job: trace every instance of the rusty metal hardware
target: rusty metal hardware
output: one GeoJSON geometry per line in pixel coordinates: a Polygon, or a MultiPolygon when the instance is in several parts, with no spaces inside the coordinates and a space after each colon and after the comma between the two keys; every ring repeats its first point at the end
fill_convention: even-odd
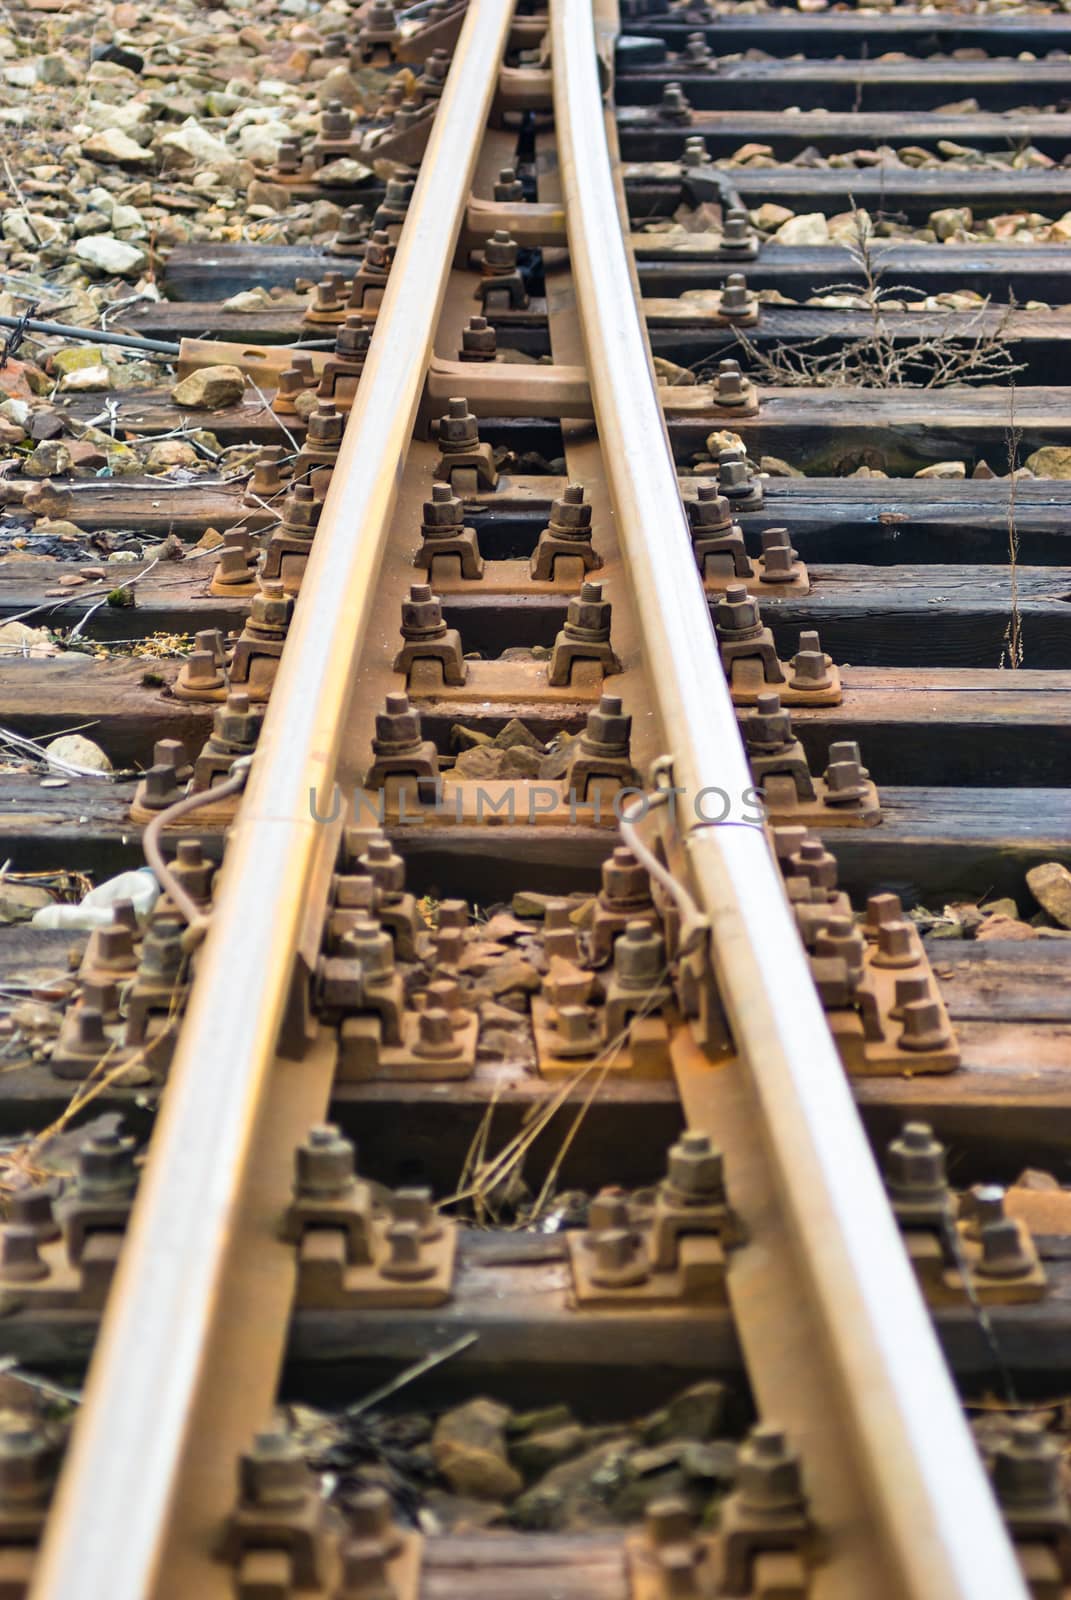
{"type": "Polygon", "coordinates": [[[791,822],[829,826],[872,826],[880,821],[880,805],[876,789],[861,764],[859,748],[855,741],[839,741],[830,746],[828,762],[822,778],[813,778],[801,744],[792,731],[790,714],[775,691],[765,690],[756,695],[754,708],[742,717],[741,725],[753,778],[762,793],[769,820],[775,824],[791,822]]]}
{"type": "Polygon", "coordinates": [[[611,646],[611,603],[603,597],[602,583],[583,582],[578,595],[569,600],[564,627],[556,636],[548,668],[548,682],[556,687],[570,684],[575,668],[582,663],[597,663],[602,676],[610,676],[623,670],[611,646]]]}
{"type": "Polygon", "coordinates": [[[173,687],[173,692],[178,698],[196,701],[222,701],[226,696],[228,680],[228,657],[221,633],[215,629],[200,630],[195,636],[194,649],[183,661],[173,687]]]}
{"type": "Polygon", "coordinates": [[[507,167],[500,170],[499,174],[493,186],[493,198],[495,202],[504,203],[519,203],[524,201],[524,186],[513,167],[507,167]]]}
{"type": "Polygon", "coordinates": [[[381,303],[392,265],[396,247],[385,228],[376,228],[369,238],[359,267],[353,278],[347,308],[348,312],[358,312],[365,316],[377,311],[381,303]]]}
{"type": "Polygon", "coordinates": [[[720,248],[721,253],[744,259],[754,259],[759,253],[758,236],[751,228],[746,210],[731,207],[725,210],[720,248]]]}
{"type": "MultiPolygon", "coordinates": [[[[798,1457],[781,1428],[765,1421],[755,1426],[738,1451],[736,1488],[721,1505],[719,1518],[720,1594],[743,1597],[755,1593],[755,1566],[762,1557],[788,1551],[805,1567],[813,1537],[798,1457]]],[[[797,1574],[804,1582],[796,1591],[802,1600],[805,1590],[804,1572],[797,1574]]]]}
{"type": "Polygon", "coordinates": [[[601,866],[601,885],[588,938],[592,965],[599,967],[611,960],[615,942],[629,924],[641,921],[654,928],[659,925],[658,913],[651,896],[650,880],[646,869],[628,848],[618,845],[601,866]]]}
{"type": "Polygon", "coordinates": [[[707,1600],[714,1592],[715,1571],[713,1565],[712,1540],[698,1537],[691,1510],[685,1501],[670,1498],[650,1502],[645,1508],[643,1532],[626,1534],[626,1554],[629,1566],[631,1600],[707,1600]]]}
{"type": "Polygon", "coordinates": [[[486,313],[508,310],[525,310],[528,305],[528,294],[518,266],[518,245],[506,229],[498,229],[488,239],[482,252],[477,254],[482,278],[475,291],[486,313]]]}
{"type": "Polygon", "coordinates": [[[347,313],[347,292],[346,279],[342,273],[333,271],[328,273],[313,286],[302,319],[305,328],[333,327],[340,324],[347,313]]]}
{"type": "Polygon", "coordinates": [[[480,442],[476,417],[469,409],[467,401],[462,397],[449,398],[447,412],[438,421],[439,456],[435,468],[435,477],[446,482],[454,493],[467,497],[496,488],[498,477],[490,445],[480,442]]]}
{"type": "Polygon", "coordinates": [[[1063,1481],[1061,1448],[1058,1440],[1044,1430],[1034,1418],[1020,1417],[1010,1420],[1007,1438],[997,1442],[988,1465],[996,1496],[1031,1587],[1031,1594],[1041,1600],[1058,1600],[1071,1577],[1071,1508],[1063,1481]]]}
{"type": "Polygon", "coordinates": [[[370,226],[365,207],[360,204],[346,207],[341,216],[338,229],[326,248],[328,254],[351,258],[363,254],[370,226]]]}
{"type": "Polygon", "coordinates": [[[619,789],[639,784],[639,777],[631,763],[629,751],[632,719],[623,709],[620,697],[603,694],[596,708],[588,712],[585,728],[572,746],[563,782],[564,791],[582,801],[592,800],[596,794],[610,800],[619,789]]]}
{"type": "Polygon", "coordinates": [[[752,578],[755,574],[745,547],[742,528],[732,518],[729,502],[712,483],[701,481],[696,484],[696,497],[686,502],[695,556],[705,584],[713,586],[734,578],[752,578]]]}
{"type": "Polygon", "coordinates": [[[298,1300],[302,1306],[434,1306],[449,1300],[457,1240],[457,1224],[438,1215],[427,1189],[376,1190],[357,1177],[355,1147],[333,1125],[315,1126],[296,1150],[293,1197],[280,1226],[281,1235],[299,1246],[298,1300]]]}
{"type": "Polygon", "coordinates": [[[458,354],[458,359],[463,362],[482,362],[495,360],[497,351],[497,337],[495,328],[490,324],[485,316],[480,315],[469,318],[462,333],[462,346],[458,354]]]}
{"type": "Polygon", "coordinates": [[[476,581],[483,577],[484,566],[475,529],[464,524],[462,501],[449,482],[433,484],[431,501],[424,501],[421,527],[422,545],[414,557],[414,564],[425,569],[432,583],[447,577],[476,581]]]}
{"type": "Polygon", "coordinates": [[[664,85],[660,104],[657,109],[657,116],[661,120],[679,124],[686,124],[692,121],[692,110],[679,81],[670,81],[664,85]]]}
{"type": "Polygon", "coordinates": [[[904,1234],[906,1248],[923,1292],[930,1304],[955,1304],[970,1299],[984,1303],[1016,1303],[1042,1298],[1047,1280],[1027,1224],[1006,1214],[1004,1189],[996,1185],[981,1185],[956,1200],[948,1186],[944,1148],[926,1123],[909,1122],[887,1147],[884,1175],[893,1211],[904,1234]]]}
{"type": "Polygon", "coordinates": [[[261,581],[279,585],[285,595],[294,596],[298,593],[322,509],[322,502],[310,483],[298,483],[288,491],[283,501],[282,512],[283,520],[272,532],[269,538],[261,571],[261,581]]]}
{"type": "Polygon", "coordinates": [[[764,495],[761,481],[753,471],[745,455],[737,448],[726,448],[719,452],[717,462],[718,490],[730,503],[734,510],[741,511],[760,509],[763,503],[764,495]]]}
{"type": "Polygon", "coordinates": [[[686,136],[681,162],[681,167],[685,169],[708,165],[710,158],[704,139],[698,135],[686,136]]]}
{"type": "Polygon", "coordinates": [[[758,393],[752,381],[744,376],[737,360],[724,359],[719,361],[712,393],[712,403],[717,408],[728,410],[737,415],[753,416],[758,414],[759,408],[758,393]]]}
{"type": "Polygon", "coordinates": [[[148,812],[165,809],[181,797],[192,774],[192,766],[189,762],[183,744],[176,739],[158,740],[154,746],[153,763],[138,785],[135,802],[148,812]]]}
{"type": "MultiPolygon", "coordinates": [[[[754,326],[758,324],[760,312],[757,296],[748,288],[744,273],[729,273],[723,287],[715,321],[734,326],[754,326]]],[[[719,399],[718,404],[727,403],[719,399]]]]}
{"type": "Polygon", "coordinates": [[[290,365],[279,372],[275,392],[271,404],[273,412],[282,415],[296,415],[299,410],[297,402],[306,391],[316,388],[319,382],[319,375],[310,354],[299,352],[290,359],[290,365]]]}
{"type": "Polygon", "coordinates": [[[293,478],[296,483],[306,483],[311,486],[316,499],[322,500],[326,494],[332,471],[337,460],[345,425],[345,416],[333,402],[320,401],[308,418],[306,436],[293,466],[293,478]]]}
{"type": "Polygon", "coordinates": [[[342,326],[338,329],[334,354],[325,362],[319,376],[318,396],[321,400],[332,401],[339,409],[348,410],[352,405],[371,341],[371,330],[358,314],[348,312],[342,326]]]}
{"type": "Polygon", "coordinates": [[[256,561],[258,553],[250,530],[244,526],[229,531],[225,545],[215,565],[209,587],[209,592],[217,596],[235,598],[250,596],[255,592],[257,579],[256,561]]]}
{"type": "Polygon", "coordinates": [[[234,761],[254,752],[264,716],[263,708],[252,705],[249,694],[243,691],[229,692],[225,702],[214,711],[212,732],[194,763],[190,793],[201,793],[230,776],[234,761]]]}
{"type": "Polygon", "coordinates": [[[318,1481],[307,1466],[301,1446],[280,1426],[257,1434],[238,1462],[238,1501],[227,1519],[218,1550],[219,1558],[238,1569],[238,1594],[289,1594],[293,1588],[324,1590],[335,1562],[339,1533],[336,1517],[322,1497],[318,1481]],[[271,1587],[261,1587],[271,1578],[271,1587]]]}
{"type": "Polygon", "coordinates": [[[253,599],[251,609],[242,632],[235,645],[229,668],[229,689],[243,689],[253,702],[265,702],[270,694],[292,616],[294,602],[280,583],[262,579],[260,589],[253,599]]]}
{"type": "Polygon", "coordinates": [[[402,961],[416,961],[421,955],[421,940],[426,938],[426,929],[413,895],[406,890],[405,864],[383,832],[353,828],[345,831],[340,852],[341,872],[332,879],[331,904],[325,928],[324,946],[329,952],[335,948],[334,940],[356,922],[355,911],[371,912],[392,936],[396,956],[402,961]]]}
{"type": "Polygon", "coordinates": [[[440,97],[449,68],[450,60],[449,54],[445,49],[437,48],[425,60],[423,70],[417,80],[417,87],[424,99],[440,97]]]}
{"type": "Polygon", "coordinates": [[[411,706],[405,693],[391,693],[386,696],[384,710],[376,715],[372,747],[374,759],[364,778],[366,789],[382,788],[388,780],[409,779],[413,780],[436,779],[439,769],[438,751],[431,741],[422,739],[419,714],[411,706]]]}
{"type": "Polygon", "coordinates": [[[193,900],[206,907],[210,904],[214,877],[217,869],[217,864],[205,855],[199,839],[181,839],[177,842],[175,857],[171,864],[172,873],[193,900]]]}
{"type": "Polygon", "coordinates": [[[403,99],[393,108],[389,126],[372,126],[359,145],[359,159],[368,162],[385,158],[395,162],[414,167],[419,165],[425,153],[438,103],[437,96],[422,102],[415,98],[403,99]]]}
{"type": "Polygon", "coordinates": [[[704,1132],[686,1132],[668,1151],[667,1174],[656,1189],[652,1205],[642,1206],[615,1196],[599,1196],[591,1204],[588,1230],[581,1235],[571,1234],[568,1240],[577,1302],[586,1307],[622,1305],[653,1306],[718,1300],[723,1296],[727,1253],[743,1241],[742,1227],[726,1196],[722,1155],[704,1132]]]}
{"type": "Polygon", "coordinates": [[[540,534],[530,562],[530,577],[535,580],[568,583],[574,587],[582,582],[586,574],[602,566],[602,559],[592,546],[591,507],[585,500],[583,485],[569,483],[560,497],[553,500],[549,521],[540,534]]]}
{"type": "Polygon", "coordinates": [[[371,4],[364,13],[357,40],[361,60],[365,65],[386,66],[393,62],[400,37],[400,29],[392,0],[371,0],[371,4]]]}
{"type": "Polygon", "coordinates": [[[312,141],[309,151],[314,169],[318,169],[334,159],[357,156],[360,148],[360,137],[357,131],[355,115],[338,100],[332,100],[325,105],[321,113],[321,126],[319,135],[312,141]]]}
{"type": "Polygon", "coordinates": [[[74,1184],[57,1194],[55,1184],[25,1191],[12,1209],[12,1219],[0,1226],[0,1293],[48,1309],[100,1309],[106,1297],[137,1185],[137,1171],[134,1162],[135,1141],[112,1132],[88,1137],[79,1148],[74,1184]]]}
{"type": "Polygon", "coordinates": [[[706,67],[711,65],[714,59],[706,39],[706,35],[701,31],[691,33],[686,37],[685,48],[682,56],[691,64],[706,67]]]}
{"type": "Polygon", "coordinates": [[[817,631],[810,630],[800,634],[800,649],[788,664],[778,660],[771,630],[763,624],[759,603],[742,584],[730,584],[716,606],[715,625],[722,662],[735,706],[754,705],[762,692],[775,683],[782,701],[788,704],[838,704],[842,698],[840,677],[829,656],[822,651],[817,631]]]}
{"type": "Polygon", "coordinates": [[[790,540],[788,529],[783,527],[769,527],[762,530],[761,536],[762,546],[760,581],[767,584],[798,586],[798,592],[809,592],[810,585],[805,568],[790,540]]]}
{"type": "Polygon", "coordinates": [[[246,488],[246,497],[242,504],[256,508],[258,501],[271,500],[285,489],[292,476],[291,458],[282,446],[262,446],[255,459],[252,477],[246,488]]]}
{"type": "Polygon", "coordinates": [[[406,675],[408,688],[418,686],[422,693],[437,687],[464,685],[467,671],[460,634],[456,628],[448,628],[443,618],[441,599],[433,594],[430,584],[415,584],[410,587],[408,599],[402,603],[401,635],[405,643],[393,661],[393,670],[406,675]]]}
{"type": "Polygon", "coordinates": [[[387,180],[384,196],[373,217],[373,226],[375,230],[388,230],[392,227],[400,228],[406,217],[415,187],[415,178],[394,176],[387,180]]]}

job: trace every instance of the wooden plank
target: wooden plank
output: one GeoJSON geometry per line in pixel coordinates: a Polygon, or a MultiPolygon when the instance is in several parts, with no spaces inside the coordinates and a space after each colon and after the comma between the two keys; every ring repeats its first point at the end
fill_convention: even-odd
{"type": "MultiPolygon", "coordinates": [[[[856,61],[813,59],[805,61],[765,60],[718,60],[713,70],[697,70],[684,58],[672,61],[667,54],[662,63],[627,68],[615,78],[615,101],[618,107],[658,105],[667,77],[680,82],[686,98],[695,110],[746,111],[773,110],[798,105],[808,110],[820,108],[829,112],[934,111],[944,104],[974,97],[986,113],[1066,99],[1071,88],[1071,63],[1065,60],[1013,61],[890,60],[856,61]]],[[[821,49],[833,48],[821,37],[814,42],[821,49]]]]}
{"type": "Polygon", "coordinates": [[[898,50],[917,56],[969,48],[986,50],[991,56],[1067,48],[1068,26],[1067,16],[1057,11],[973,14],[958,9],[917,11],[903,10],[857,12],[850,7],[809,15],[784,7],[757,14],[717,13],[704,23],[681,18],[668,11],[623,21],[625,48],[619,51],[619,66],[629,61],[629,36],[663,39],[672,51],[683,51],[689,33],[702,30],[711,49],[722,54],[755,48],[768,52],[814,52],[817,45],[823,53],[872,58],[882,51],[898,50]]]}
{"type": "Polygon", "coordinates": [[[714,159],[728,157],[747,142],[770,144],[775,160],[789,160],[803,148],[815,148],[825,155],[862,148],[922,146],[932,149],[943,139],[974,149],[1005,151],[1031,144],[1056,161],[1071,148],[1071,130],[1065,117],[1057,113],[989,115],[980,112],[949,115],[923,111],[843,113],[823,110],[788,112],[694,110],[689,121],[680,125],[663,120],[645,106],[619,107],[617,119],[623,161],[681,159],[687,137],[700,137],[714,159]]]}

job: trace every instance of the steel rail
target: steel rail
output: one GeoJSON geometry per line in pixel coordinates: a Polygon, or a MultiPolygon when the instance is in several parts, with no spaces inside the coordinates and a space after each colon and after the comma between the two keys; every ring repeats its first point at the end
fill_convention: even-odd
{"type": "Polygon", "coordinates": [[[162,1107],[30,1591],[32,1600],[148,1600],[157,1584],[163,1535],[206,1351],[222,1299],[228,1238],[255,1148],[258,1118],[281,1024],[312,879],[326,830],[311,817],[310,795],[330,793],[361,642],[373,616],[378,573],[448,277],[512,15],[513,0],[470,0],[328,494],[236,825],[162,1107]]]}
{"type": "Polygon", "coordinates": [[[591,0],[550,0],[555,126],[572,274],[582,322],[598,430],[617,527],[640,612],[646,667],[659,699],[694,881],[711,921],[713,962],[735,1041],[752,1083],[768,1159],[773,1163],[781,1207],[823,1337],[813,1362],[828,1380],[829,1427],[840,1426],[853,1453],[853,1479],[883,1559],[870,1588],[906,1600],[1025,1600],[1026,1590],[875,1169],[771,854],[761,833],[743,826],[705,826],[692,808],[708,786],[742,797],[751,780],[699,580],[641,320],[599,87],[591,0]]]}

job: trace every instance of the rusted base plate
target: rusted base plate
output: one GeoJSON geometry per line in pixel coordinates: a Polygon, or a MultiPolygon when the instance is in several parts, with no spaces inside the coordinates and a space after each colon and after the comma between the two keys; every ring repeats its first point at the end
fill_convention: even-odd
{"type": "Polygon", "coordinates": [[[828,804],[826,800],[827,788],[823,778],[814,778],[815,800],[799,801],[793,779],[773,776],[766,779],[763,789],[767,821],[774,826],[798,824],[822,832],[833,829],[872,827],[880,823],[881,814],[878,792],[873,782],[867,782],[861,800],[850,805],[828,804]]]}
{"type": "MultiPolygon", "coordinates": [[[[221,830],[230,826],[236,817],[241,796],[236,795],[223,801],[207,803],[196,812],[197,828],[201,830],[221,830]]],[[[160,813],[146,807],[135,796],[129,811],[130,820],[143,828],[160,813]]],[[[190,832],[190,823],[183,817],[173,827],[190,832]]]]}
{"type": "Polygon", "coordinates": [[[358,790],[355,799],[353,822],[366,825],[372,820],[398,825],[437,824],[530,825],[546,827],[578,826],[616,828],[618,824],[613,805],[614,796],[621,788],[605,789],[601,797],[571,804],[560,783],[549,780],[456,780],[447,775],[439,780],[439,798],[420,803],[416,780],[388,780],[383,791],[358,790]]]}
{"type": "Polygon", "coordinates": [[[403,1044],[385,1045],[381,1043],[379,1017],[369,1016],[348,1018],[340,1025],[338,1081],[451,1081],[469,1077],[475,1068],[479,1020],[474,1013],[454,1032],[452,1046],[455,1053],[443,1058],[419,1053],[419,1016],[407,1011],[402,1020],[403,1044]]]}
{"type": "MultiPolygon", "coordinates": [[[[626,1534],[625,1545],[630,1600],[672,1600],[675,1589],[655,1547],[643,1532],[626,1534]]],[[[706,1538],[694,1540],[691,1547],[696,1561],[691,1569],[692,1583],[683,1592],[698,1595],[712,1595],[716,1593],[717,1567],[714,1557],[714,1541],[706,1538]]],[[[680,1573],[674,1572],[672,1576],[680,1583],[680,1573]]]]}
{"type": "Polygon", "coordinates": [[[843,702],[843,688],[838,670],[834,664],[829,667],[829,687],[823,688],[794,689],[791,685],[791,667],[786,663],[781,663],[786,679],[781,683],[770,684],[764,679],[762,662],[757,658],[738,658],[732,662],[730,689],[734,706],[754,706],[760,694],[774,689],[778,694],[782,705],[789,707],[797,705],[812,706],[837,705],[843,702]]]}
{"type": "Polygon", "coordinates": [[[99,1310],[103,1308],[122,1244],[122,1235],[115,1230],[89,1232],[85,1241],[80,1262],[73,1265],[68,1258],[66,1245],[62,1238],[39,1245],[39,1255],[46,1269],[41,1277],[31,1282],[0,1282],[0,1316],[20,1308],[48,1310],[99,1310]]]}
{"type": "Polygon", "coordinates": [[[243,583],[221,583],[214,576],[210,581],[208,587],[209,594],[216,597],[230,599],[252,598],[258,593],[258,583],[254,580],[243,583]]]}
{"type": "MultiPolygon", "coordinates": [[[[528,560],[512,559],[486,562],[481,578],[462,578],[459,561],[455,555],[434,558],[428,580],[439,596],[460,593],[479,593],[483,595],[575,595],[588,574],[580,557],[558,557],[554,564],[554,579],[550,580],[532,578],[528,560]]],[[[597,578],[599,568],[592,574],[597,578]]]]}
{"type": "Polygon", "coordinates": [[[598,701],[606,680],[600,663],[592,660],[574,662],[569,685],[558,687],[548,683],[549,659],[545,660],[466,660],[466,682],[462,685],[443,685],[441,663],[428,660],[415,662],[408,676],[407,691],[411,700],[456,701],[463,704],[485,703],[593,703],[598,701]]]}
{"type": "MultiPolygon", "coordinates": [[[[443,1220],[441,1236],[421,1244],[421,1269],[426,1275],[419,1278],[389,1277],[374,1264],[357,1266],[346,1263],[346,1233],[341,1229],[313,1228],[304,1233],[300,1250],[297,1304],[304,1309],[426,1308],[446,1304],[451,1294],[457,1246],[457,1224],[443,1220]]],[[[378,1219],[372,1224],[376,1239],[374,1250],[377,1261],[387,1262],[391,1252],[383,1237],[390,1222],[378,1219]]]]}
{"type": "Polygon", "coordinates": [[[568,1241],[576,1302],[586,1309],[684,1307],[690,1303],[706,1305],[725,1302],[726,1257],[720,1241],[712,1236],[682,1236],[678,1242],[678,1267],[672,1272],[652,1272],[636,1285],[618,1287],[602,1286],[592,1279],[593,1253],[581,1234],[570,1232],[568,1241]]]}
{"type": "Polygon", "coordinates": [[[865,958],[866,984],[877,996],[884,1036],[878,1040],[865,1040],[860,1015],[853,1011],[829,1011],[827,1017],[845,1067],[850,1076],[907,1075],[950,1072],[960,1066],[960,1050],[936,979],[932,974],[927,957],[919,944],[920,960],[905,969],[874,966],[872,948],[868,947],[865,958]],[[896,1003],[896,983],[899,978],[929,977],[929,998],[939,1006],[940,1020],[949,1042],[921,1052],[897,1047],[902,1029],[899,1021],[889,1015],[896,1003]]]}
{"type": "MultiPolygon", "coordinates": [[[[784,581],[764,581],[761,575],[761,564],[757,564],[754,577],[748,580],[749,590],[760,603],[765,597],[772,600],[790,596],[805,596],[811,594],[811,583],[807,567],[801,562],[795,564],[793,577],[784,581]]],[[[712,595],[722,594],[732,585],[745,581],[732,574],[705,573],[703,580],[705,592],[712,595]]]]}
{"type": "Polygon", "coordinates": [[[586,1067],[596,1065],[598,1070],[606,1068],[615,1075],[650,1080],[670,1078],[672,1070],[670,1052],[673,1037],[685,1024],[670,1025],[660,1016],[635,1018],[630,1025],[627,1042],[613,1049],[602,1047],[584,1057],[565,1057],[554,1054],[559,1038],[557,1031],[551,1024],[553,1009],[547,1000],[540,996],[534,996],[530,1005],[540,1074],[548,1078],[570,1077],[586,1067]]]}
{"type": "MultiPolygon", "coordinates": [[[[956,1267],[949,1267],[940,1241],[934,1233],[909,1230],[904,1236],[905,1246],[928,1303],[932,1305],[964,1305],[970,1302],[962,1273],[956,1267]]],[[[1021,1304],[1044,1299],[1047,1281],[1044,1269],[1034,1253],[1027,1234],[1026,1245],[1032,1263],[1029,1269],[1012,1277],[1000,1278],[985,1275],[972,1270],[981,1248],[974,1242],[961,1241],[974,1299],[986,1305],[1021,1304]]]]}

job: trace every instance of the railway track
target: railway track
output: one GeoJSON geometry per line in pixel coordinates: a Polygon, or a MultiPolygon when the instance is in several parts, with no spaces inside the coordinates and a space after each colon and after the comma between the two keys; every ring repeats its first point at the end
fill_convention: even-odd
{"type": "MultiPolygon", "coordinates": [[[[155,383],[110,398],[73,392],[0,480],[14,550],[0,564],[0,619],[48,620],[61,649],[0,664],[0,724],[13,760],[0,825],[13,883],[150,866],[162,893],[90,930],[4,929],[2,1130],[12,1137],[0,1268],[9,1411],[0,1418],[0,1589],[36,1600],[220,1597],[705,1596],[1042,1600],[1071,1586],[1061,1390],[1067,1384],[1068,856],[1067,430],[1065,80],[1062,14],[670,10],[559,0],[537,15],[496,0],[395,11],[377,0],[300,69],[314,82],[343,63],[363,89],[359,115],[332,102],[257,175],[282,217],[335,196],[344,209],[329,242],[197,242],[170,251],[163,298],[122,309],[123,336],[156,342],[190,390],[155,383]],[[107,430],[132,455],[173,434],[226,472],[119,476],[107,430]],[[113,763],[106,781],[40,752],[69,727],[87,726],[113,763]],[[160,549],[119,585],[85,558],[127,534],[160,549]],[[129,653],[166,634],[178,660],[129,653]]],[[[19,329],[42,363],[56,341],[19,329]]]]}

